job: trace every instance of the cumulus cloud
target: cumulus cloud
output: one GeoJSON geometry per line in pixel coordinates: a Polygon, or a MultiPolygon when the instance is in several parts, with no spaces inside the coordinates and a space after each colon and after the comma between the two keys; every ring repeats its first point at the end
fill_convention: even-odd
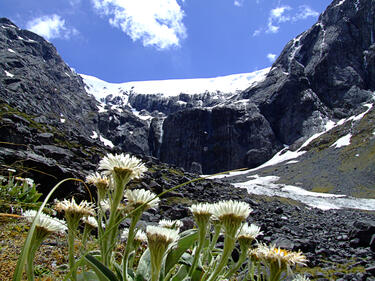
{"type": "Polygon", "coordinates": [[[79,31],[74,28],[69,28],[65,26],[65,20],[58,15],[54,14],[52,15],[48,15],[33,19],[26,24],[26,28],[49,40],[51,39],[58,38],[69,39],[73,35],[77,35],[79,31]]]}
{"type": "Polygon", "coordinates": [[[296,22],[300,20],[304,20],[310,17],[318,17],[319,13],[306,5],[300,5],[297,9],[293,9],[291,6],[283,5],[285,6],[280,6],[270,10],[269,15],[267,21],[267,26],[259,28],[253,32],[253,36],[257,36],[264,32],[267,33],[276,33],[280,31],[281,24],[289,22],[296,22]]]}
{"type": "Polygon", "coordinates": [[[293,8],[289,7],[291,6],[280,6],[282,7],[278,7],[271,10],[270,13],[268,20],[268,27],[266,31],[268,33],[276,33],[278,32],[280,27],[279,24],[285,22],[290,21],[290,16],[285,13],[293,8]]]}
{"type": "Polygon", "coordinates": [[[271,53],[267,54],[268,61],[269,60],[272,64],[276,59],[276,54],[271,53]]]}
{"type": "Polygon", "coordinates": [[[299,11],[298,12],[293,18],[294,21],[307,19],[309,17],[318,17],[319,15],[319,13],[315,11],[308,6],[307,5],[303,5],[299,7],[299,11]]]}
{"type": "Polygon", "coordinates": [[[238,7],[242,7],[242,6],[244,2],[244,0],[234,0],[234,5],[238,7]]]}
{"type": "Polygon", "coordinates": [[[98,13],[109,18],[109,23],[113,26],[120,29],[125,33],[134,41],[141,40],[144,46],[154,46],[158,49],[167,49],[171,47],[175,47],[180,46],[180,40],[187,37],[186,29],[182,21],[184,13],[176,0],[91,0],[98,13]]]}

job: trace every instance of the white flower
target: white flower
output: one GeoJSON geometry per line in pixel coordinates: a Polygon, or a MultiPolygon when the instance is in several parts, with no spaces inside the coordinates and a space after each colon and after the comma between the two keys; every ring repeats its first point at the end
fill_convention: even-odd
{"type": "Polygon", "coordinates": [[[103,199],[105,200],[101,200],[99,203],[99,205],[103,212],[109,211],[110,209],[110,203],[108,199],[103,199]]]}
{"type": "MultiPolygon", "coordinates": [[[[46,214],[42,213],[38,216],[38,217],[36,221],[36,226],[44,229],[48,232],[61,232],[61,233],[65,232],[66,229],[67,231],[67,227],[64,221],[54,218],[53,218],[46,214]]],[[[33,210],[28,210],[23,213],[24,217],[31,223],[34,219],[37,213],[37,211],[33,210]]]]}
{"type": "Polygon", "coordinates": [[[97,188],[106,189],[109,187],[109,181],[108,177],[100,174],[101,173],[96,172],[92,174],[91,174],[86,177],[86,181],[88,184],[92,184],[96,186],[97,188]]]}
{"type": "Polygon", "coordinates": [[[87,216],[89,217],[83,217],[82,219],[85,224],[87,224],[93,228],[98,228],[98,224],[96,218],[92,216],[87,216]]]}
{"type": "Polygon", "coordinates": [[[145,242],[143,243],[147,242],[147,236],[145,232],[141,230],[138,230],[136,233],[135,238],[134,236],[134,240],[141,242],[145,242]]]}
{"type": "Polygon", "coordinates": [[[87,200],[81,201],[78,205],[75,201],[74,196],[71,200],[71,201],[64,199],[64,200],[57,203],[55,208],[58,212],[62,212],[63,211],[67,214],[73,214],[81,216],[95,216],[95,212],[94,209],[93,204],[86,201],[87,200]]]}
{"type": "Polygon", "coordinates": [[[279,248],[274,245],[268,246],[264,244],[259,244],[256,249],[250,251],[250,255],[269,264],[278,265],[280,269],[285,270],[290,274],[291,272],[291,266],[298,265],[306,265],[307,260],[305,256],[300,252],[294,252],[279,248]]]}
{"type": "Polygon", "coordinates": [[[140,160],[135,157],[131,156],[128,154],[120,154],[112,155],[114,154],[109,154],[103,158],[99,163],[99,170],[102,170],[105,175],[110,175],[116,173],[129,173],[130,179],[140,178],[147,169],[144,164],[140,160]]]}
{"type": "Polygon", "coordinates": [[[120,235],[121,239],[123,240],[127,240],[128,238],[129,233],[129,229],[128,228],[124,228],[120,235]]]}
{"type": "Polygon", "coordinates": [[[310,281],[310,280],[307,276],[298,274],[299,275],[294,276],[293,280],[291,281],[310,281]]]}
{"type": "Polygon", "coordinates": [[[135,208],[146,203],[145,209],[155,207],[157,206],[160,199],[156,197],[157,196],[153,193],[147,190],[141,189],[136,189],[134,190],[126,190],[125,195],[125,197],[128,199],[128,203],[134,207],[135,208]]]}
{"type": "Polygon", "coordinates": [[[146,227],[147,238],[149,243],[153,242],[158,243],[170,244],[174,242],[179,238],[178,231],[171,229],[164,228],[159,226],[154,226],[150,225],[146,227]]]}
{"type": "Polygon", "coordinates": [[[163,219],[158,222],[159,226],[166,228],[178,230],[182,227],[183,223],[179,220],[167,220],[163,219]]]}
{"type": "Polygon", "coordinates": [[[213,213],[213,204],[205,203],[197,203],[199,204],[194,204],[188,209],[195,215],[210,215],[210,217],[213,213]]]}
{"type": "Polygon", "coordinates": [[[214,215],[220,220],[228,216],[234,217],[239,219],[244,220],[248,217],[252,210],[248,204],[244,202],[230,200],[228,201],[221,201],[215,204],[214,203],[213,211],[214,215]]]}
{"type": "Polygon", "coordinates": [[[240,230],[237,235],[238,239],[242,238],[254,240],[258,235],[263,234],[260,230],[260,227],[259,227],[254,224],[251,224],[249,227],[248,223],[245,223],[240,230]]]}

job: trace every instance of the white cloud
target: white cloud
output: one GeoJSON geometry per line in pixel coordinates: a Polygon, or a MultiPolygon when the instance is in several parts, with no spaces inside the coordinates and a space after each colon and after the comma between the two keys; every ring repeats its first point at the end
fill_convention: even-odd
{"type": "Polygon", "coordinates": [[[307,19],[309,17],[318,17],[319,15],[319,13],[313,10],[308,6],[307,5],[303,5],[299,7],[299,11],[298,12],[293,18],[294,21],[307,19]]]}
{"type": "Polygon", "coordinates": [[[65,25],[65,20],[58,15],[54,14],[52,15],[48,15],[33,19],[26,24],[26,28],[42,36],[48,40],[56,38],[60,38],[69,39],[72,35],[76,35],[79,33],[77,29],[73,28],[67,28],[65,25]]]}
{"type": "Polygon", "coordinates": [[[280,27],[279,24],[285,22],[290,21],[290,17],[284,13],[292,9],[290,6],[280,6],[282,7],[278,7],[271,10],[270,13],[268,20],[268,27],[266,31],[268,33],[276,33],[278,32],[280,27]]]}
{"type": "Polygon", "coordinates": [[[263,29],[261,28],[258,29],[254,31],[252,36],[254,37],[260,35],[261,34],[263,29]]]}
{"type": "Polygon", "coordinates": [[[270,10],[268,18],[267,27],[261,28],[254,31],[253,36],[258,36],[264,31],[267,33],[275,33],[279,32],[281,24],[289,22],[295,22],[300,20],[304,20],[310,17],[318,17],[319,13],[306,5],[300,5],[297,10],[297,11],[290,6],[284,5],[286,6],[280,6],[270,10]]]}
{"type": "Polygon", "coordinates": [[[180,46],[180,40],[187,37],[186,29],[182,21],[184,13],[176,0],[92,0],[94,7],[101,15],[109,17],[109,23],[113,26],[119,28],[125,33],[134,41],[141,40],[144,46],[154,46],[159,49],[167,49],[171,47],[180,46]]]}
{"type": "Polygon", "coordinates": [[[271,53],[267,54],[268,61],[269,60],[272,64],[276,59],[276,54],[271,53]]]}
{"type": "Polygon", "coordinates": [[[244,0],[234,0],[234,5],[238,7],[242,7],[242,6],[244,2],[244,0]]]}

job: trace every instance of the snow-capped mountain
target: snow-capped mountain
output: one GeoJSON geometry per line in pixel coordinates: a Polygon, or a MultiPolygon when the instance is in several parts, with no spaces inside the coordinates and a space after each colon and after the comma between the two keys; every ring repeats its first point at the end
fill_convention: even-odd
{"type": "Polygon", "coordinates": [[[244,90],[265,79],[266,74],[269,72],[270,68],[267,68],[249,73],[236,74],[211,78],[183,79],[158,80],[148,81],[140,81],[121,83],[109,83],[89,75],[80,74],[86,85],[87,92],[95,96],[97,100],[102,101],[109,95],[118,96],[134,94],[155,95],[159,95],[163,97],[168,97],[177,96],[181,94],[187,94],[191,95],[198,94],[202,94],[207,92],[214,93],[219,92],[225,94],[233,94],[244,90]]]}
{"type": "Polygon", "coordinates": [[[211,107],[225,103],[243,90],[253,87],[258,83],[264,80],[270,68],[260,70],[249,73],[236,74],[212,78],[184,79],[159,80],[149,81],[141,81],[121,83],[109,83],[92,76],[81,74],[86,87],[86,91],[94,96],[100,103],[100,110],[103,111],[105,106],[118,109],[125,108],[130,109],[142,119],[149,119],[152,112],[154,116],[161,116],[157,113],[169,114],[185,108],[202,107],[211,107]],[[143,110],[142,115],[137,112],[143,110]]]}

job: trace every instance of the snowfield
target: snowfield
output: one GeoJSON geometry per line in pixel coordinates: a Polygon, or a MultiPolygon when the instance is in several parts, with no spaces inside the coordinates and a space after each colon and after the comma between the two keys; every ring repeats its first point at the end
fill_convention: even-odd
{"type": "Polygon", "coordinates": [[[109,83],[92,76],[80,74],[86,85],[86,91],[100,101],[108,95],[119,96],[125,97],[132,93],[139,94],[159,94],[164,97],[176,96],[182,93],[194,95],[195,94],[201,94],[207,92],[213,93],[215,92],[228,93],[232,94],[250,87],[263,80],[264,80],[270,69],[269,67],[264,69],[249,73],[236,74],[211,78],[183,79],[158,80],[148,81],[140,81],[121,83],[109,83]]]}

